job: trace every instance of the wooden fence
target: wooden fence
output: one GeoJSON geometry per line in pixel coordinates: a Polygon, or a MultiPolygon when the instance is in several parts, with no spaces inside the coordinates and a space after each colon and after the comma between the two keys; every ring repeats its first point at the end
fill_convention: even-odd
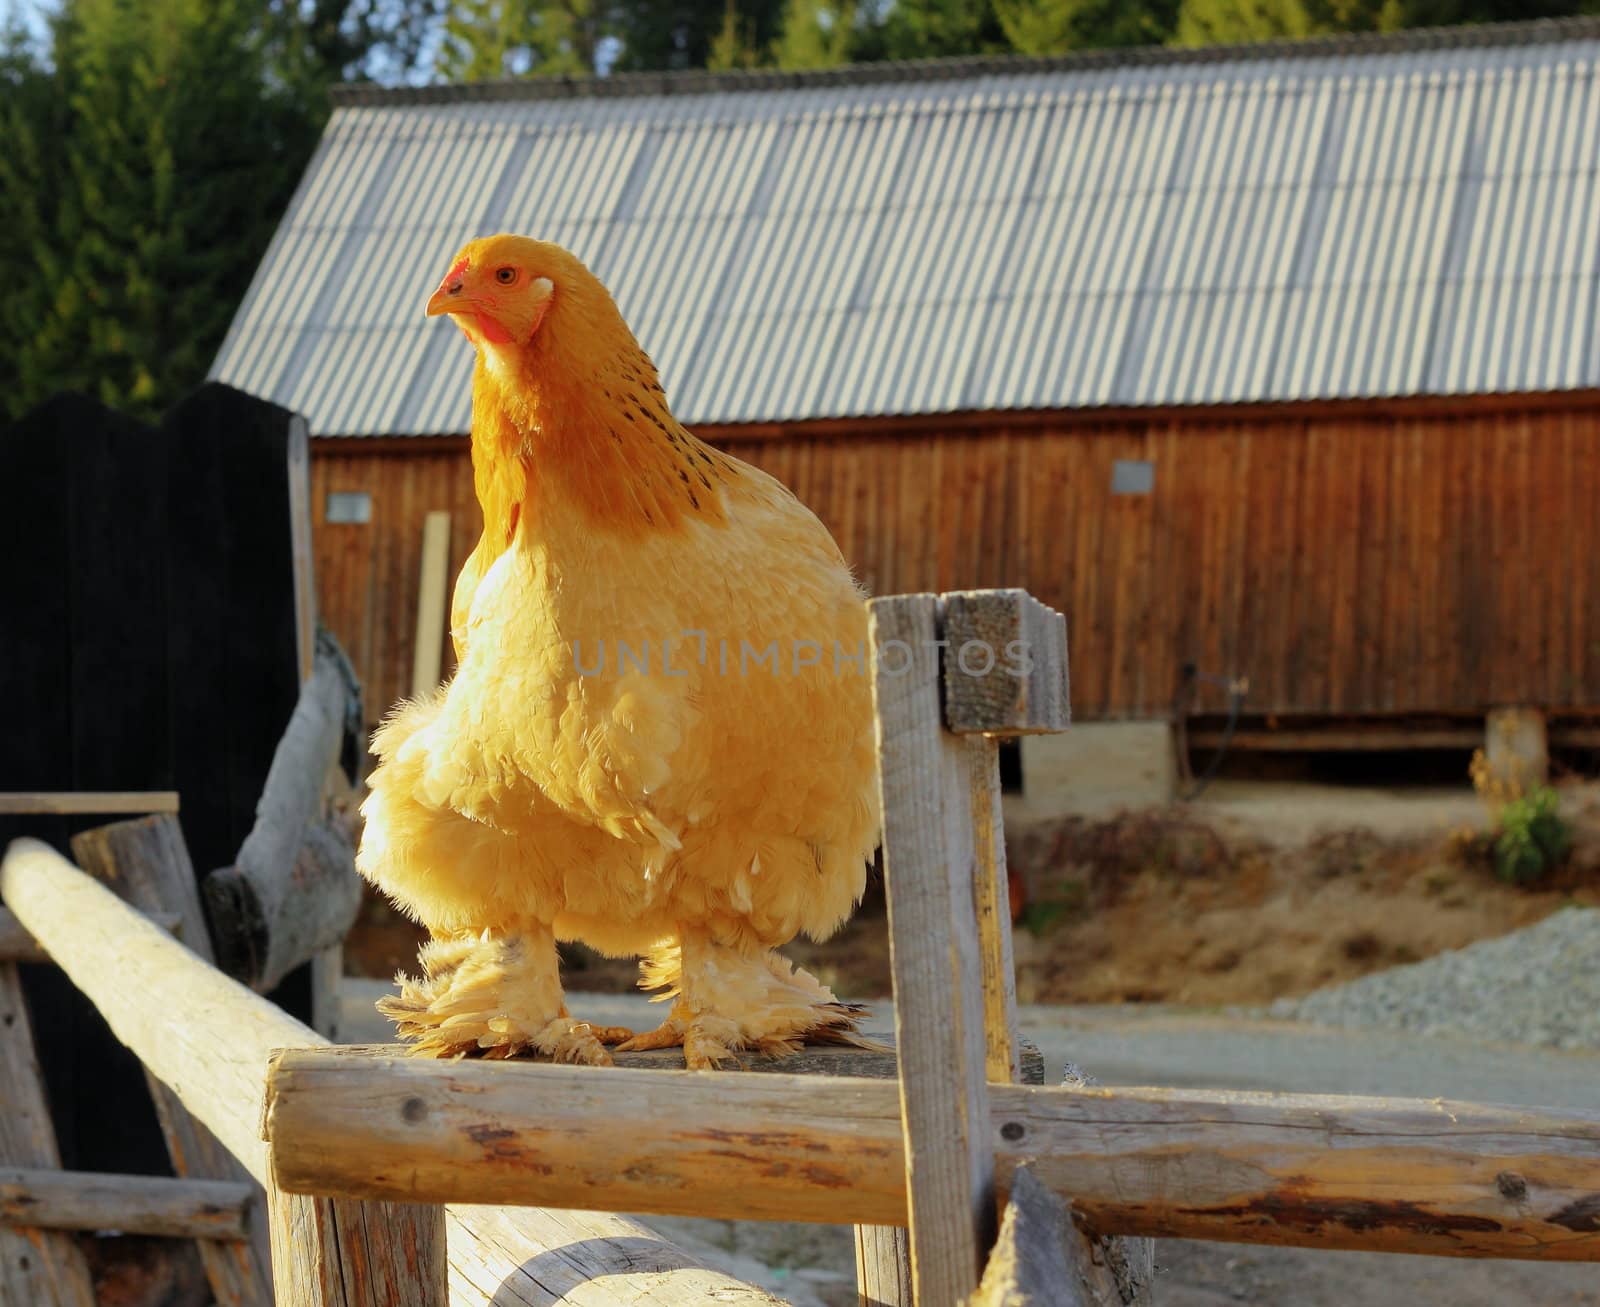
{"type": "MultiPolygon", "coordinates": [[[[768,1296],[681,1260],[639,1284],[639,1240],[662,1241],[606,1212],[628,1211],[856,1223],[863,1301],[929,1307],[1020,1302],[1027,1288],[1059,1304],[1151,1302],[1150,1235],[1477,1257],[1600,1261],[1600,1113],[1558,1113],[1447,1102],[1016,1084],[1021,1062],[1014,1018],[997,773],[997,738],[1066,725],[1065,637],[1061,619],[1017,591],[884,598],[872,604],[873,647],[912,651],[874,660],[900,1083],[826,1075],[701,1073],[399,1058],[389,1049],[337,1049],[209,965],[84,872],[36,841],[15,842],[0,865],[0,892],[20,928],[78,984],[152,1073],[264,1187],[278,1302],[298,1307],[539,1301],[569,1292],[593,1303],[772,1302],[768,1296]],[[1031,675],[968,674],[955,652],[976,640],[1000,649],[1022,639],[1033,652],[1031,675]]],[[[102,870],[143,864],[167,817],[107,829],[102,870]]]]}

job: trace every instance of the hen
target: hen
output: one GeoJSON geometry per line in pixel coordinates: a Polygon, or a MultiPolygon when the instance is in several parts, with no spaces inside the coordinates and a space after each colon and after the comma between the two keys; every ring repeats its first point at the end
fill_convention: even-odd
{"type": "Polygon", "coordinates": [[[399,977],[400,994],[379,1004],[420,1054],[510,1056],[528,1049],[559,1060],[607,1064],[606,1044],[638,1049],[681,1045],[690,1068],[716,1067],[742,1048],[777,1054],[805,1040],[852,1040],[860,1012],[773,951],[800,932],[825,938],[858,902],[879,827],[864,598],[825,527],[777,480],[697,440],[673,417],[654,368],[602,285],[574,255],[552,244],[502,234],[467,244],[428,303],[428,315],[449,314],[475,347],[471,458],[485,529],[457,579],[450,620],[459,669],[437,696],[400,705],[376,735],[359,870],[430,930],[419,980],[399,977]],[[643,955],[641,984],[673,1000],[664,1024],[645,1034],[591,1026],[567,1011],[558,971],[557,940],[579,940],[610,955],[643,955]]]}

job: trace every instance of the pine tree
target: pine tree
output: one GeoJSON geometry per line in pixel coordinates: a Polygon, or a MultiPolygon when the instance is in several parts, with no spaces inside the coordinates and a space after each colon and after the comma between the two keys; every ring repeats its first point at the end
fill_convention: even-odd
{"type": "Polygon", "coordinates": [[[824,0],[789,0],[784,9],[781,33],[772,46],[773,62],[780,68],[797,70],[838,66],[850,62],[854,54],[857,9],[854,3],[828,3],[824,0]]]}
{"type": "Polygon", "coordinates": [[[19,383],[5,394],[8,410],[18,413],[59,389],[79,389],[137,413],[153,414],[202,379],[314,142],[320,122],[266,66],[259,8],[243,0],[72,0],[53,19],[48,69],[30,73],[29,94],[7,104],[24,126],[0,176],[6,211],[20,216],[1,251],[8,269],[29,284],[27,322],[8,317],[4,330],[19,383]]]}
{"type": "Polygon", "coordinates": [[[1171,40],[1177,30],[1179,0],[992,0],[998,19],[1012,49],[1026,55],[1057,54],[1087,48],[1157,44],[1171,40]]]}
{"type": "Polygon", "coordinates": [[[434,69],[448,81],[457,82],[526,75],[591,75],[599,70],[599,61],[606,42],[617,37],[617,6],[604,0],[457,0],[445,21],[444,42],[434,69]]]}

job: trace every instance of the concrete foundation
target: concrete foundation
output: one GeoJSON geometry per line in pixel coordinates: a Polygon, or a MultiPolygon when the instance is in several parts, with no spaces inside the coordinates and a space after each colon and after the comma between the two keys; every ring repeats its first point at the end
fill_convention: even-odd
{"type": "Polygon", "coordinates": [[[1121,808],[1144,808],[1166,804],[1174,798],[1177,778],[1171,726],[1165,721],[1076,724],[1063,734],[1021,737],[1023,793],[1006,796],[1005,814],[1007,822],[1041,820],[1068,814],[1106,814],[1121,808]]]}

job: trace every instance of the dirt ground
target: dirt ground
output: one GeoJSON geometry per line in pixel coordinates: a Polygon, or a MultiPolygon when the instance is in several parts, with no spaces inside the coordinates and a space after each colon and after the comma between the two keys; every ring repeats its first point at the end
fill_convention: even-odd
{"type": "MultiPolygon", "coordinates": [[[[1202,1006],[1263,1004],[1518,929],[1570,903],[1600,905],[1600,783],[1563,784],[1562,810],[1574,828],[1575,846],[1566,867],[1535,888],[1509,885],[1461,851],[1462,832],[1483,827],[1486,815],[1469,790],[1414,794],[1272,784],[1225,786],[1206,802],[1094,819],[1074,817],[1009,832],[1008,851],[1019,912],[1015,937],[1020,999],[1037,1003],[1158,1002],[1202,1006]]],[[[821,946],[801,939],[784,951],[839,992],[860,999],[889,993],[889,961],[881,884],[874,878],[862,908],[838,935],[821,946]]],[[[413,965],[420,932],[376,899],[368,901],[346,949],[354,973],[384,978],[413,965]]],[[[573,990],[616,993],[635,984],[636,965],[573,946],[565,948],[566,983],[573,990]]]]}

